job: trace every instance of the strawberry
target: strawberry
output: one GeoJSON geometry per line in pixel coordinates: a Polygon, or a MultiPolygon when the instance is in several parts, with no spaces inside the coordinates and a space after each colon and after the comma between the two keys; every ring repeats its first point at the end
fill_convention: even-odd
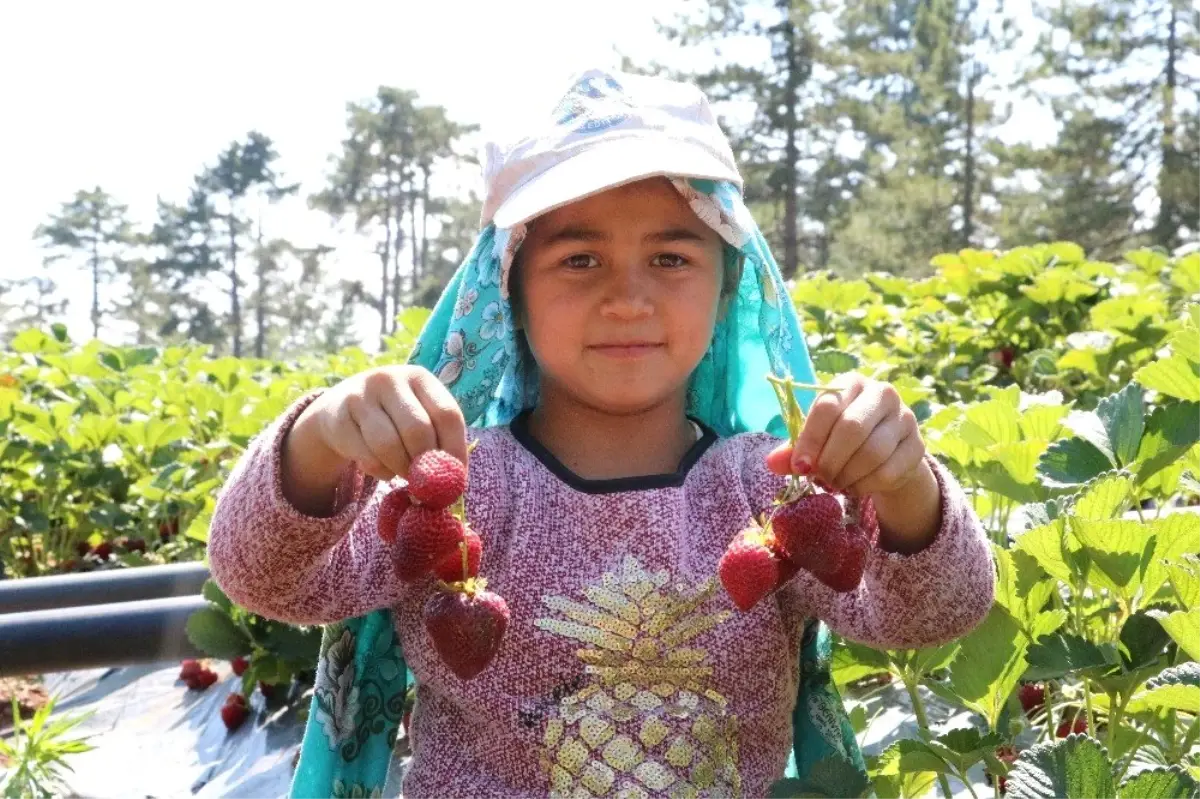
{"type": "Polygon", "coordinates": [[[205,667],[198,672],[184,679],[191,690],[205,690],[219,680],[218,675],[205,667]]]}
{"type": "Polygon", "coordinates": [[[752,527],[740,532],[723,554],[718,566],[718,575],[726,591],[736,606],[743,611],[748,611],[777,586],[780,578],[778,559],[769,545],[774,540],[760,528],[752,527]]]}
{"type": "Polygon", "coordinates": [[[474,578],[465,584],[461,590],[437,591],[426,601],[423,612],[424,623],[436,651],[451,671],[463,680],[472,679],[488,666],[497,653],[509,621],[509,609],[502,597],[485,590],[486,580],[474,578]]]}
{"type": "Polygon", "coordinates": [[[275,685],[266,683],[260,680],[258,683],[259,690],[265,699],[269,701],[274,698],[275,692],[275,685]]]}
{"type": "Polygon", "coordinates": [[[186,659],[181,662],[181,669],[179,679],[184,680],[194,677],[205,669],[197,659],[186,659]]]}
{"type": "Polygon", "coordinates": [[[1030,716],[1043,706],[1045,701],[1045,687],[1039,683],[1027,683],[1020,686],[1018,694],[1019,700],[1027,716],[1030,716]]]}
{"type": "Polygon", "coordinates": [[[393,490],[387,494],[381,503],[378,514],[377,525],[377,533],[382,540],[390,544],[395,542],[399,523],[404,514],[412,504],[407,487],[402,487],[393,490]]]}
{"type": "Polygon", "coordinates": [[[101,561],[107,561],[111,555],[113,550],[112,544],[105,540],[96,546],[91,552],[101,561]]]}
{"type": "Polygon", "coordinates": [[[75,546],[75,551],[79,557],[86,557],[91,551],[91,545],[86,541],[78,541],[75,546]]]}
{"type": "Polygon", "coordinates": [[[239,656],[232,660],[231,663],[232,670],[235,675],[240,677],[245,671],[248,668],[249,662],[245,657],[239,656]]]}
{"type": "Polygon", "coordinates": [[[231,693],[220,711],[221,718],[227,728],[231,732],[239,728],[245,721],[249,714],[249,709],[245,697],[238,693],[231,693]]]}
{"type": "Polygon", "coordinates": [[[823,583],[835,591],[844,593],[855,590],[861,582],[871,544],[865,535],[851,529],[846,531],[846,538],[841,541],[839,559],[831,568],[824,568],[813,571],[814,576],[823,583]]]}
{"type": "Polygon", "coordinates": [[[1056,737],[1060,738],[1064,738],[1071,734],[1083,734],[1087,732],[1088,728],[1086,716],[1076,715],[1073,721],[1067,720],[1060,723],[1056,730],[1056,737]]]}
{"type": "Polygon", "coordinates": [[[788,583],[800,570],[798,566],[789,559],[778,554],[780,550],[776,550],[777,554],[778,578],[775,587],[776,591],[788,583]]]}
{"type": "Polygon", "coordinates": [[[414,501],[435,508],[446,508],[454,504],[465,492],[467,480],[467,470],[465,465],[455,457],[442,450],[429,450],[420,454],[412,463],[408,477],[409,490],[414,501]]]}
{"type": "Polygon", "coordinates": [[[841,505],[832,493],[813,493],[801,497],[794,502],[782,505],[776,511],[771,524],[779,549],[797,565],[811,571],[814,564],[818,564],[825,560],[834,541],[842,537],[844,513],[841,505]]]}
{"type": "MultiPolygon", "coordinates": [[[[1014,747],[1006,745],[995,748],[996,758],[1011,767],[1017,758],[1018,754],[1014,747]]],[[[1002,775],[998,777],[998,786],[1000,794],[1005,794],[1007,790],[1007,777],[1002,775]]],[[[992,775],[990,771],[986,771],[987,782],[991,784],[992,775]]]]}
{"type": "Polygon", "coordinates": [[[132,538],[127,540],[126,547],[127,551],[133,552],[134,551],[144,553],[146,550],[146,544],[144,540],[139,538],[132,538]]]}
{"type": "Polygon", "coordinates": [[[446,509],[414,505],[402,516],[398,529],[398,538],[393,560],[394,569],[399,579],[406,582],[411,582],[421,578],[437,563],[450,553],[456,551],[458,542],[464,540],[464,525],[446,509]]]}
{"type": "Polygon", "coordinates": [[[433,572],[437,578],[446,582],[460,582],[478,575],[482,553],[482,541],[474,531],[467,529],[464,535],[464,540],[453,550],[449,552],[434,565],[433,572]],[[467,562],[465,576],[461,549],[464,544],[467,548],[467,562]]]}

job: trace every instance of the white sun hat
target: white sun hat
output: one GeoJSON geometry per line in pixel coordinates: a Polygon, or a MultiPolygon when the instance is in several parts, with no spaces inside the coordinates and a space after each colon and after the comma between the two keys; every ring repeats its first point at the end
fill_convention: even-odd
{"type": "Polygon", "coordinates": [[[659,78],[592,69],[577,76],[550,114],[532,127],[529,134],[506,146],[491,141],[484,146],[483,167],[485,190],[481,226],[494,222],[498,228],[510,228],[561,206],[617,186],[658,175],[702,178],[731,182],[741,190],[743,183],[730,145],[702,91],[691,84],[659,78]]]}

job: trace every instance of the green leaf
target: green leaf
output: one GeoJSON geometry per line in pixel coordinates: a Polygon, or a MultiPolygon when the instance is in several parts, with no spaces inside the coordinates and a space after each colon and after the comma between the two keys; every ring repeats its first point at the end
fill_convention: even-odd
{"type": "Polygon", "coordinates": [[[1140,584],[1139,573],[1148,562],[1154,542],[1151,536],[1152,527],[1137,521],[1118,520],[1100,521],[1071,518],[1071,529],[1097,567],[1123,595],[1128,595],[1140,584]]]}
{"type": "Polygon", "coordinates": [[[952,729],[929,742],[928,747],[943,760],[953,765],[960,773],[964,773],[976,763],[984,759],[985,753],[993,750],[1003,742],[1000,736],[993,732],[984,735],[976,728],[969,727],[952,729]]]}
{"type": "Polygon", "coordinates": [[[969,405],[966,410],[960,435],[971,444],[985,448],[995,444],[1011,444],[1020,441],[1021,435],[1018,413],[1011,403],[995,399],[969,405]]]}
{"type": "Polygon", "coordinates": [[[1167,358],[1154,361],[1139,369],[1134,375],[1134,379],[1143,386],[1166,395],[1189,401],[1200,401],[1200,365],[1191,363],[1182,355],[1174,354],[1167,358]]]}
{"type": "Polygon", "coordinates": [[[1174,765],[1149,768],[1128,779],[1118,787],[1118,799],[1190,799],[1200,795],[1200,785],[1180,766],[1174,765]]]}
{"type": "Polygon", "coordinates": [[[995,592],[995,601],[1005,608],[1014,619],[1027,629],[1049,599],[1055,587],[1035,558],[1027,552],[1017,549],[1007,549],[993,544],[993,557],[997,567],[997,576],[995,592]]]}
{"type": "Polygon", "coordinates": [[[1168,709],[1174,709],[1195,715],[1200,709],[1200,663],[1192,661],[1169,668],[1148,680],[1144,689],[1133,696],[1127,707],[1128,712],[1135,713],[1168,709]]]}
{"type": "Polygon", "coordinates": [[[1101,476],[1088,483],[1076,496],[1070,510],[1071,514],[1080,519],[1102,521],[1114,519],[1122,514],[1126,509],[1132,488],[1132,481],[1126,473],[1112,472],[1101,476]]]}
{"type": "Polygon", "coordinates": [[[51,326],[51,330],[54,337],[59,343],[67,343],[68,339],[68,331],[66,325],[59,323],[53,323],[51,326]]]}
{"type": "Polygon", "coordinates": [[[1187,294],[1195,294],[1200,293],[1200,253],[1193,252],[1177,260],[1171,269],[1170,276],[1171,283],[1187,294]]]}
{"type": "Polygon", "coordinates": [[[1031,406],[1020,412],[1020,425],[1025,439],[1051,441],[1056,438],[1062,422],[1068,411],[1067,407],[1063,405],[1040,404],[1031,406]]]}
{"type": "Polygon", "coordinates": [[[1137,456],[1137,481],[1142,483],[1159,471],[1174,462],[1200,441],[1200,403],[1190,402],[1180,402],[1157,408],[1149,415],[1137,456]]]}
{"type": "Polygon", "coordinates": [[[1173,612],[1158,619],[1160,625],[1188,656],[1194,660],[1200,661],[1200,607],[1189,610],[1173,612]]]}
{"type": "Polygon", "coordinates": [[[233,606],[231,601],[214,580],[208,578],[203,585],[202,590],[202,594],[205,599],[212,603],[225,612],[231,611],[233,606]]]}
{"type": "Polygon", "coordinates": [[[950,688],[967,707],[981,714],[988,721],[990,729],[995,729],[1005,702],[1027,666],[1025,656],[1028,644],[1017,623],[1002,607],[995,605],[986,619],[961,642],[959,653],[950,667],[950,688]]]}
{"type": "Polygon", "coordinates": [[[1124,258],[1130,263],[1151,274],[1158,274],[1168,263],[1168,256],[1164,253],[1147,248],[1125,253],[1124,258]]]}
{"type": "MultiPolygon", "coordinates": [[[[1148,596],[1153,596],[1174,572],[1173,565],[1186,563],[1187,554],[1200,552],[1200,515],[1180,511],[1149,522],[1151,534],[1155,541],[1155,547],[1142,579],[1143,588],[1148,596]]],[[[1188,588],[1185,574],[1179,574],[1184,581],[1184,589],[1188,588]]],[[[1196,606],[1194,601],[1187,606],[1196,606]]]]}
{"type": "Polygon", "coordinates": [[[266,649],[288,662],[297,664],[315,662],[318,656],[321,639],[321,629],[317,627],[303,629],[273,621],[270,631],[266,635],[263,642],[266,649]]]}
{"type": "Polygon", "coordinates": [[[1118,465],[1123,466],[1131,462],[1136,458],[1144,426],[1142,387],[1132,382],[1120,391],[1103,399],[1098,403],[1095,413],[1102,421],[1118,465]]]}
{"type": "Polygon", "coordinates": [[[1053,577],[1065,583],[1072,584],[1075,580],[1072,562],[1064,548],[1066,544],[1062,519],[1056,519],[1025,532],[1017,539],[1016,549],[1030,554],[1044,570],[1053,577]]]}
{"type": "MultiPolygon", "coordinates": [[[[1122,627],[1119,638],[1122,653],[1123,669],[1132,670],[1144,667],[1156,662],[1170,638],[1158,619],[1145,612],[1137,612],[1128,617],[1122,627]]],[[[1197,626],[1197,635],[1200,635],[1200,626],[1197,626]]]]}
{"type": "Polygon", "coordinates": [[[1038,472],[1044,485],[1053,488],[1070,488],[1083,485],[1103,473],[1115,468],[1116,464],[1093,444],[1078,437],[1071,437],[1051,444],[1039,459],[1038,472]]]}
{"type": "Polygon", "coordinates": [[[1172,334],[1166,343],[1173,353],[1181,356],[1191,363],[1200,363],[1200,332],[1193,328],[1188,328],[1172,334]]]}
{"type": "Polygon", "coordinates": [[[1037,641],[1028,651],[1027,658],[1029,666],[1022,679],[1029,681],[1056,679],[1079,672],[1100,669],[1106,669],[1119,663],[1120,659],[1111,643],[1099,646],[1074,634],[1060,632],[1037,641]]]}
{"type": "MultiPolygon", "coordinates": [[[[1185,559],[1175,563],[1171,563],[1166,566],[1167,575],[1185,610],[1200,607],[1200,569],[1193,558],[1192,562],[1185,559]]],[[[1148,582],[1149,577],[1143,582],[1148,582]]],[[[1152,569],[1154,564],[1150,564],[1152,569]]]]}
{"type": "Polygon", "coordinates": [[[858,797],[863,796],[870,784],[864,775],[860,772],[844,757],[831,755],[823,758],[813,765],[803,780],[780,780],[772,787],[770,796],[795,797],[858,797]]]}
{"type": "Polygon", "coordinates": [[[1021,753],[1008,776],[1007,786],[1009,799],[1115,799],[1115,790],[1112,774],[1112,765],[1104,748],[1092,738],[1079,734],[1052,743],[1035,745],[1021,753]]]}
{"type": "Polygon", "coordinates": [[[833,349],[822,349],[813,356],[813,367],[817,371],[832,375],[837,375],[857,369],[861,364],[861,360],[858,356],[845,351],[833,349]]]}
{"type": "Polygon", "coordinates": [[[212,606],[193,612],[186,623],[186,633],[192,644],[213,658],[230,659],[251,653],[251,645],[249,640],[227,615],[212,606]]]}

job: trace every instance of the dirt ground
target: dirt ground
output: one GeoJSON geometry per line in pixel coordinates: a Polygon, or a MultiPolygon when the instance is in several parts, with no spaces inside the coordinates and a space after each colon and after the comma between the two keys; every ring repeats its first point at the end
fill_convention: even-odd
{"type": "Polygon", "coordinates": [[[49,695],[42,683],[41,677],[17,677],[15,678],[0,678],[0,732],[7,731],[12,725],[12,698],[16,697],[22,720],[26,721],[49,700],[49,695]]]}

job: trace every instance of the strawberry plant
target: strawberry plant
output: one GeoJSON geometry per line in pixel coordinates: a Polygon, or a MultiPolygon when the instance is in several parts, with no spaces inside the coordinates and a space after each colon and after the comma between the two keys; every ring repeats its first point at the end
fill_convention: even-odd
{"type": "Polygon", "coordinates": [[[67,732],[92,716],[93,712],[74,716],[51,718],[58,697],[50,697],[46,704],[39,708],[28,722],[23,722],[16,697],[12,697],[13,728],[11,740],[0,739],[0,795],[6,799],[47,799],[62,795],[63,784],[62,772],[72,770],[65,760],[68,755],[90,751],[95,748],[87,739],[92,736],[66,738],[67,732]]]}

